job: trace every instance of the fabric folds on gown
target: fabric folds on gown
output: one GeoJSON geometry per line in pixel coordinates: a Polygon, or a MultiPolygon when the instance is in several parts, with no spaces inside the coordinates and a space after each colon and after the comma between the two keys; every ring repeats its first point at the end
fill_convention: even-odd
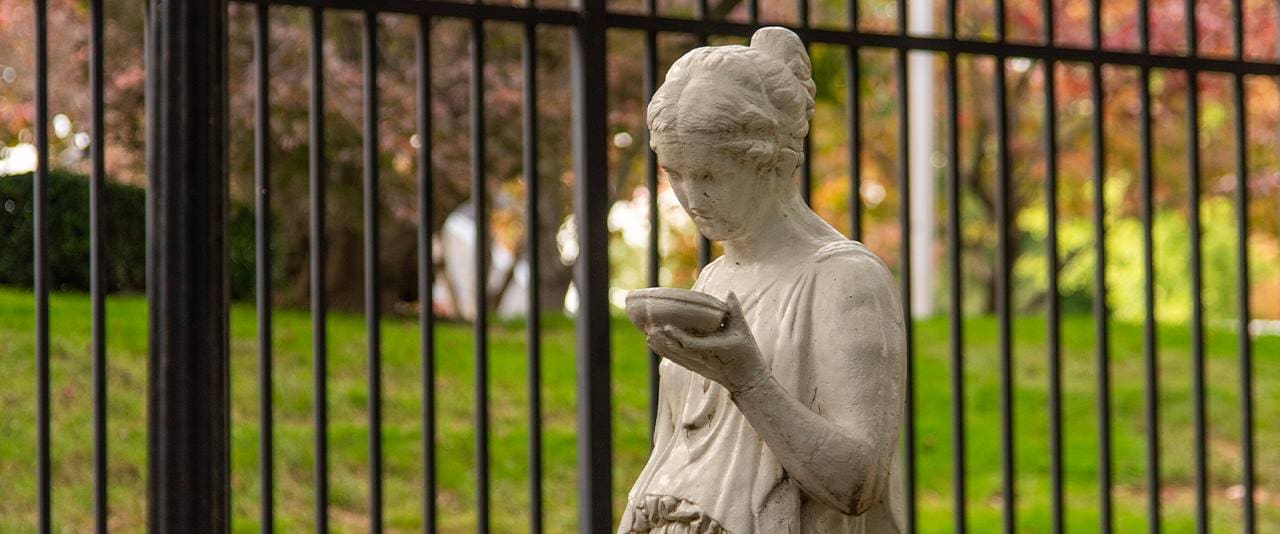
{"type": "MultiPolygon", "coordinates": [[[[809,497],[787,474],[722,386],[665,359],[661,365],[657,444],[630,493],[618,532],[771,534],[846,533],[893,534],[902,532],[901,460],[894,451],[885,496],[861,516],[846,515],[809,497]]],[[[813,406],[817,395],[815,375],[824,371],[816,360],[822,341],[815,328],[815,321],[840,319],[815,317],[814,301],[830,294],[834,271],[848,267],[844,260],[866,261],[861,256],[876,257],[858,242],[843,240],[829,243],[808,258],[796,258],[795,265],[753,287],[730,287],[716,281],[723,257],[709,264],[693,288],[724,299],[731,289],[738,297],[761,353],[778,383],[797,399],[821,415],[821,406],[813,406]]]]}

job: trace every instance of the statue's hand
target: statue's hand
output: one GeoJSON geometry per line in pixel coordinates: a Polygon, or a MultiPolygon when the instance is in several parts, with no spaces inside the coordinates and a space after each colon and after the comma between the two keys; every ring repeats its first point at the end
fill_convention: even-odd
{"type": "Polygon", "coordinates": [[[692,371],[721,384],[732,394],[743,393],[770,378],[770,373],[765,364],[735,294],[730,293],[726,301],[728,309],[724,326],[717,331],[704,335],[695,335],[675,326],[667,325],[652,327],[646,333],[649,347],[657,353],[692,371]]]}

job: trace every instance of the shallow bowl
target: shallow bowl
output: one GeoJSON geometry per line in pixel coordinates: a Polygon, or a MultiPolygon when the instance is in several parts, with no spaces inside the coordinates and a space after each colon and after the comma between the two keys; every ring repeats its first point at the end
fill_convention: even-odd
{"type": "Polygon", "coordinates": [[[678,327],[695,334],[707,334],[720,329],[727,315],[727,305],[722,301],[706,293],[674,288],[647,288],[630,291],[626,298],[626,312],[629,319],[642,330],[669,325],[678,327]]]}

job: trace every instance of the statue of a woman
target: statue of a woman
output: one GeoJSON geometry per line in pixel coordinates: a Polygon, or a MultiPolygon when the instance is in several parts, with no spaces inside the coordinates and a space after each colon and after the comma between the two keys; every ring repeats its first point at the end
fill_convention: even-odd
{"type": "Polygon", "coordinates": [[[774,27],[757,30],[749,46],[702,47],[686,53],[671,68],[647,109],[652,145],[678,199],[705,237],[722,242],[725,254],[703,269],[693,290],[719,299],[724,318],[707,331],[680,324],[679,318],[634,321],[644,329],[651,348],[665,358],[660,367],[660,394],[653,452],[629,494],[619,533],[900,533],[903,529],[900,464],[897,446],[905,393],[905,340],[902,309],[892,276],[880,259],[856,241],[848,240],[817,216],[800,197],[794,178],[815,104],[810,62],[802,42],[789,30],[774,27]]]}

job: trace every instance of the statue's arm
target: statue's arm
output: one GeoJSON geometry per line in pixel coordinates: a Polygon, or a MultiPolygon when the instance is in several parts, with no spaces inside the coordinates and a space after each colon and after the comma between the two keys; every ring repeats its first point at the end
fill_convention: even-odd
{"type": "Polygon", "coordinates": [[[788,473],[809,495],[847,514],[863,514],[886,494],[902,415],[905,373],[904,334],[901,309],[892,277],[881,264],[869,256],[834,258],[841,268],[825,270],[836,274],[815,291],[814,330],[815,393],[810,409],[770,376],[752,387],[733,393],[733,400],[788,473]]]}

